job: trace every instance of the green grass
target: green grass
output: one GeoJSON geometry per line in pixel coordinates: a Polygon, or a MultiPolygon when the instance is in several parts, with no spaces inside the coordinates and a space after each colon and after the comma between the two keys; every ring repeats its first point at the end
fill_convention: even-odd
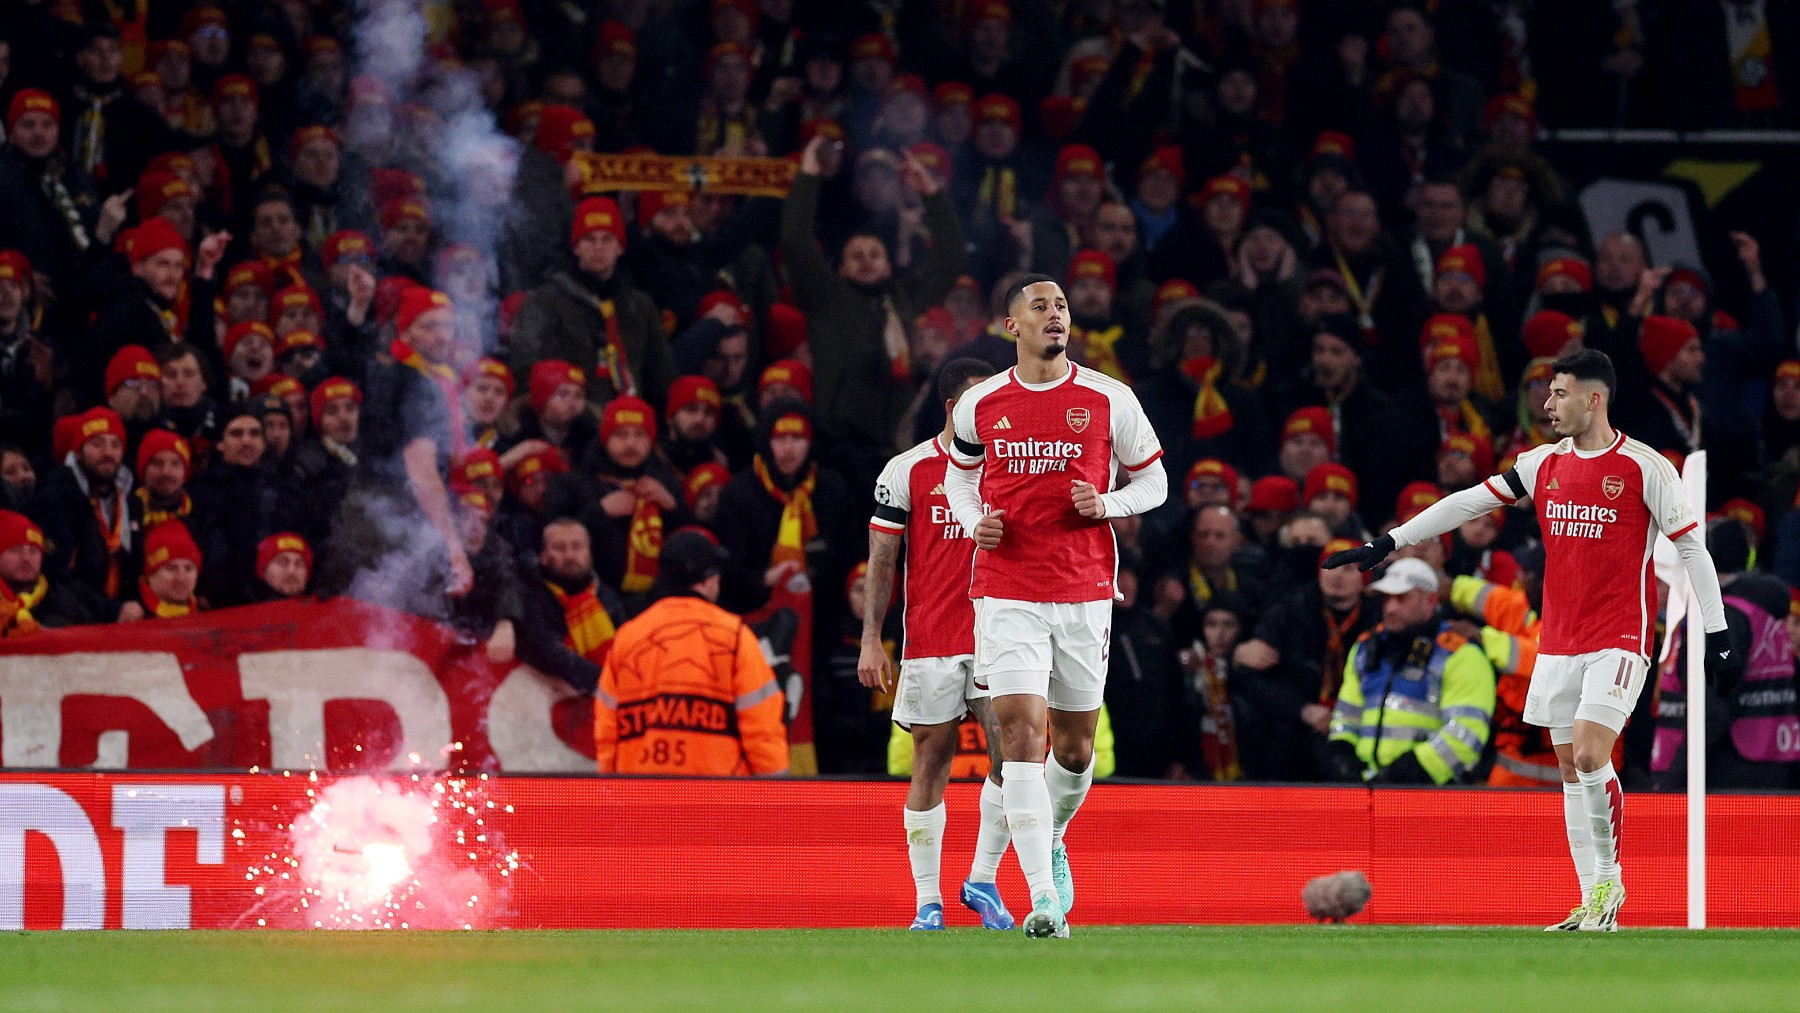
{"type": "Polygon", "coordinates": [[[1353,927],[1109,928],[1077,926],[1074,939],[1041,941],[970,929],[925,935],[896,931],[369,933],[182,932],[18,933],[0,936],[0,1009],[208,1009],[684,1009],[991,1010],[1356,1010],[1369,1012],[1581,1009],[1754,1011],[1800,1009],[1799,936],[1780,932],[1628,931],[1609,936],[1550,936],[1531,929],[1430,929],[1353,927]]]}

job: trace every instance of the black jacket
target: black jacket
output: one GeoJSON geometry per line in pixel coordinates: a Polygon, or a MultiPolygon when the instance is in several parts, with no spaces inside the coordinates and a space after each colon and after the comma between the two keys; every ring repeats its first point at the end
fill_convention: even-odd
{"type": "Polygon", "coordinates": [[[276,532],[276,517],[281,504],[281,483],[275,474],[263,467],[246,467],[215,461],[194,477],[188,486],[196,504],[189,526],[205,562],[200,576],[199,593],[214,608],[245,603],[257,579],[255,563],[258,543],[265,537],[276,532]]]}
{"type": "Polygon", "coordinates": [[[628,563],[631,516],[609,517],[600,506],[600,499],[617,488],[607,477],[618,479],[650,478],[662,484],[676,500],[676,508],[662,512],[662,529],[665,535],[693,521],[683,505],[681,479],[665,464],[653,455],[638,469],[621,469],[606,456],[603,445],[596,443],[576,468],[551,480],[545,503],[546,517],[575,517],[588,529],[595,571],[604,585],[616,589],[621,587],[628,563]]]}
{"type": "MultiPolygon", "coordinates": [[[[105,537],[91,501],[71,466],[58,466],[42,479],[36,492],[26,506],[25,513],[43,529],[48,548],[42,569],[54,582],[69,581],[102,598],[106,596],[106,577],[109,567],[109,555],[105,537]]],[[[123,600],[132,597],[137,574],[131,560],[130,546],[125,546],[122,555],[118,594],[123,600]]],[[[130,492],[130,473],[121,467],[118,482],[130,492]]]]}

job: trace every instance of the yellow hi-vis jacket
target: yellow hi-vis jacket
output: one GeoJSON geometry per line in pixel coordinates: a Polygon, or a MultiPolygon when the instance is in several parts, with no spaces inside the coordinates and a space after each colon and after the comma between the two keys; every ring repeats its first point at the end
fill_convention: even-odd
{"type": "MultiPolygon", "coordinates": [[[[988,746],[984,731],[972,715],[966,715],[959,729],[958,749],[952,761],[951,774],[952,779],[981,779],[990,774],[988,746]]],[[[1094,744],[1094,775],[1098,780],[1110,777],[1116,770],[1115,741],[1107,709],[1103,704],[1100,709],[1094,744]]],[[[910,777],[912,773],[914,748],[911,732],[891,724],[887,755],[887,771],[890,776],[910,777]]]]}
{"type": "Polygon", "coordinates": [[[1330,739],[1351,743],[1364,763],[1367,778],[1410,752],[1438,785],[1461,778],[1477,763],[1489,735],[1495,702],[1495,671],[1481,648],[1452,631],[1444,622],[1432,634],[1418,635],[1403,657],[1392,654],[1376,661],[1378,639],[1393,636],[1383,625],[1364,633],[1350,652],[1338,700],[1331,716],[1330,739]]]}

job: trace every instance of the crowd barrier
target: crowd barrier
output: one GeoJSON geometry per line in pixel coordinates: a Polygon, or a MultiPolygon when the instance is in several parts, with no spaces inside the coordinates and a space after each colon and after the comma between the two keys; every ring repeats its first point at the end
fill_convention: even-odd
{"type": "MultiPolygon", "coordinates": [[[[901,926],[910,918],[913,897],[900,816],[906,786],[898,783],[494,777],[255,775],[0,773],[0,928],[269,928],[388,926],[414,928],[740,928],[901,926]]],[[[1560,795],[1545,792],[1104,784],[1095,787],[1067,836],[1079,893],[1073,923],[1291,923],[1305,920],[1298,893],[1308,878],[1344,869],[1366,870],[1374,896],[1359,922],[1544,925],[1565,913],[1577,894],[1564,843],[1560,795]]],[[[1800,833],[1800,797],[1715,795],[1709,802],[1711,922],[1717,926],[1800,926],[1800,878],[1790,844],[1800,833]]],[[[1627,799],[1624,844],[1630,926],[1676,926],[1684,923],[1683,797],[1634,796],[1627,799]]],[[[972,853],[979,787],[960,782],[949,787],[944,878],[951,925],[974,923],[953,897],[972,853]]],[[[1000,886],[1017,914],[1028,906],[1024,885],[1009,855],[1000,886]]]]}

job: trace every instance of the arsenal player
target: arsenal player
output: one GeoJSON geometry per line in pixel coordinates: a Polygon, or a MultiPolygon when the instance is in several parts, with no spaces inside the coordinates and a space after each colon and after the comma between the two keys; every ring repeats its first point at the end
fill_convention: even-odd
{"type": "Polygon", "coordinates": [[[1527,723],[1549,728],[1564,782],[1564,813],[1571,853],[1583,892],[1583,903],[1548,931],[1614,931],[1625,895],[1619,863],[1623,792],[1610,760],[1615,742],[1643,687],[1655,633],[1656,588],[1651,559],[1657,531],[1673,540],[1697,594],[1706,638],[1706,666],[1709,678],[1741,672],[1744,660],[1731,643],[1716,572],[1675,470],[1659,453],[1613,429],[1608,416],[1618,388],[1613,364],[1605,354],[1589,348],[1557,359],[1545,408],[1560,442],[1525,451],[1509,471],[1445,498],[1374,542],[1334,554],[1324,564],[1329,568],[1354,563],[1371,570],[1393,550],[1434,538],[1499,506],[1529,503],[1537,512],[1546,554],[1540,646],[1523,717],[1527,723]]]}
{"type": "Polygon", "coordinates": [[[948,414],[969,386],[992,375],[994,368],[980,359],[962,358],[945,363],[937,379],[939,397],[947,403],[945,431],[888,461],[874,489],[877,505],[871,522],[868,585],[857,675],[864,686],[889,690],[893,682],[881,628],[889,606],[901,541],[906,543],[904,639],[892,720],[912,733],[915,763],[903,819],[916,891],[917,914],[912,930],[944,929],[939,879],[946,814],[943,798],[965,711],[974,713],[986,730],[990,754],[990,777],[983,782],[975,859],[960,894],[963,904],[980,915],[984,927],[1003,930],[1015,927],[994,883],[1010,837],[1001,789],[1000,733],[985,696],[974,685],[974,613],[967,591],[974,544],[965,528],[953,520],[946,496],[945,476],[953,433],[948,414]]]}
{"type": "Polygon", "coordinates": [[[955,520],[975,536],[970,595],[975,603],[976,688],[988,690],[1001,729],[1003,796],[1015,851],[1030,888],[1033,906],[1023,925],[1029,937],[1065,936],[1074,894],[1063,835],[1092,781],[1093,744],[1106,673],[1118,553],[1108,519],[1144,513],[1164,503],[1168,491],[1158,438],[1131,389],[1104,373],[1070,364],[1066,352],[1071,317],[1065,294],[1054,278],[1027,274],[1007,289],[1004,328],[1016,340],[1017,366],[972,388],[956,403],[946,489],[955,520]],[[1113,491],[1115,467],[1122,467],[1129,481],[1113,491]],[[1055,751],[1046,762],[1046,718],[1055,751]]]}

